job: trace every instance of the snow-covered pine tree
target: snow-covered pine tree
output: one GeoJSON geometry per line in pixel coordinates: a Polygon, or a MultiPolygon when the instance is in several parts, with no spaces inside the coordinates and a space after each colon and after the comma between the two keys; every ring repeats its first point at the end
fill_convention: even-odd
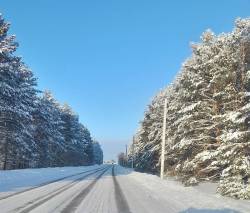
{"type": "MultiPolygon", "coordinates": [[[[212,77],[207,88],[212,94],[212,102],[210,101],[212,109],[213,133],[216,143],[199,153],[191,163],[194,169],[202,167],[201,171],[207,179],[211,179],[211,174],[219,177],[222,172],[222,179],[220,183],[219,191],[223,194],[243,198],[249,198],[249,187],[247,183],[249,176],[249,164],[248,160],[249,152],[249,126],[247,122],[249,112],[249,108],[247,99],[248,93],[247,86],[249,82],[247,79],[247,63],[249,55],[248,50],[249,46],[249,20],[238,20],[234,31],[229,34],[222,34],[212,39],[212,44],[208,48],[205,42],[200,45],[204,53],[213,53],[209,60],[204,61],[205,66],[212,77]]],[[[208,95],[211,101],[211,96],[208,95]]]]}
{"type": "Polygon", "coordinates": [[[32,158],[32,150],[35,145],[32,136],[32,128],[31,124],[32,118],[31,114],[34,108],[33,104],[35,99],[36,91],[34,88],[36,81],[32,73],[23,63],[20,58],[15,56],[14,53],[17,47],[14,36],[8,36],[9,24],[5,22],[1,15],[0,17],[0,82],[1,80],[0,89],[0,125],[1,129],[0,134],[1,134],[0,143],[0,164],[3,169],[21,168],[28,167],[32,158]]]}
{"type": "Polygon", "coordinates": [[[98,142],[94,140],[93,143],[93,149],[94,163],[97,164],[102,164],[103,162],[103,152],[99,143],[100,142],[98,142]]]}
{"type": "Polygon", "coordinates": [[[230,43],[231,45],[227,52],[230,56],[230,61],[232,69],[228,69],[228,80],[226,85],[224,85],[228,94],[224,102],[223,109],[222,121],[224,125],[223,131],[220,137],[222,143],[218,150],[218,156],[219,162],[223,167],[222,176],[218,190],[221,194],[232,196],[237,198],[250,199],[250,127],[249,123],[250,117],[250,99],[249,101],[250,81],[249,73],[250,67],[250,19],[238,19],[236,22],[236,26],[232,34],[228,35],[225,46],[230,43]]]}
{"type": "Polygon", "coordinates": [[[71,166],[80,165],[85,165],[92,164],[93,162],[93,154],[92,139],[90,133],[86,127],[79,123],[79,119],[78,117],[67,104],[64,104],[61,108],[61,115],[62,120],[64,123],[64,127],[62,131],[61,131],[64,138],[65,144],[65,152],[62,153],[61,158],[62,158],[65,165],[73,165],[71,166]]]}
{"type": "Polygon", "coordinates": [[[90,133],[87,128],[82,125],[79,121],[78,117],[72,110],[68,105],[60,106],[58,102],[54,99],[51,93],[47,91],[45,91],[42,97],[39,97],[36,110],[34,114],[35,139],[37,146],[37,167],[58,166],[70,166],[89,165],[93,163],[93,150],[92,139],[90,133]]]}
{"type": "MultiPolygon", "coordinates": [[[[166,149],[166,162],[165,164],[167,173],[180,176],[185,184],[193,184],[205,179],[216,180],[221,179],[218,191],[222,194],[239,198],[249,198],[250,194],[250,150],[249,145],[250,141],[249,126],[250,115],[249,102],[250,79],[249,75],[250,63],[250,19],[240,19],[236,21],[236,26],[232,33],[224,34],[216,36],[210,31],[205,32],[202,37],[202,42],[193,45],[193,55],[183,65],[181,71],[168,94],[165,95],[168,101],[167,110],[167,125],[166,136],[167,140],[166,149]]],[[[151,160],[149,153],[161,144],[156,132],[161,132],[161,126],[154,117],[155,112],[160,111],[163,104],[157,98],[155,99],[159,104],[157,111],[157,104],[151,105],[145,116],[141,126],[135,137],[134,150],[134,158],[136,162],[135,166],[146,170],[150,170],[147,166],[147,160],[151,160]],[[152,105],[156,105],[156,109],[152,110],[152,105]]],[[[153,161],[151,168],[157,168],[157,161],[153,161]]],[[[158,116],[160,121],[163,116],[161,111],[158,116]]]]}
{"type": "Polygon", "coordinates": [[[118,157],[118,164],[122,166],[127,166],[127,160],[125,155],[126,154],[122,152],[120,153],[119,153],[117,157],[118,157]]]}
{"type": "Polygon", "coordinates": [[[37,167],[41,167],[56,166],[63,165],[62,159],[60,159],[60,155],[64,150],[64,139],[61,133],[63,127],[63,123],[61,117],[59,105],[52,95],[50,91],[45,91],[42,96],[37,98],[36,110],[34,111],[33,115],[34,135],[34,139],[36,143],[36,148],[33,152],[37,155],[34,163],[37,167]]]}
{"type": "Polygon", "coordinates": [[[198,154],[205,150],[215,150],[218,146],[216,139],[216,123],[212,118],[214,102],[212,96],[212,92],[209,86],[212,76],[210,72],[210,67],[213,67],[211,60],[217,53],[211,50],[213,45],[213,33],[208,31],[203,34],[202,39],[203,43],[199,44],[193,45],[193,56],[184,63],[179,77],[175,84],[175,90],[178,100],[173,103],[175,113],[174,115],[177,119],[169,124],[173,130],[168,132],[173,136],[170,141],[171,141],[172,145],[170,145],[167,153],[168,159],[176,159],[173,165],[174,171],[173,173],[181,177],[186,185],[197,183],[196,178],[218,178],[218,169],[214,169],[212,168],[206,169],[206,163],[196,164],[193,162],[198,154]]]}
{"type": "Polygon", "coordinates": [[[154,98],[150,104],[145,112],[143,121],[140,124],[139,129],[134,138],[133,150],[132,145],[129,147],[129,151],[128,156],[129,163],[130,165],[133,157],[134,162],[134,166],[138,169],[146,171],[155,172],[158,170],[159,166],[160,149],[161,149],[160,145],[162,136],[163,105],[165,98],[169,98],[171,86],[159,92],[154,98]]]}
{"type": "Polygon", "coordinates": [[[76,160],[78,161],[80,165],[89,165],[95,163],[94,160],[93,142],[89,131],[83,124],[79,123],[79,131],[78,146],[77,151],[79,154],[79,158],[76,160]]]}
{"type": "Polygon", "coordinates": [[[5,22],[0,14],[0,169],[10,169],[32,167],[63,166],[66,165],[88,165],[94,163],[92,139],[89,130],[80,123],[77,115],[67,106],[61,107],[49,92],[45,91],[42,97],[37,97],[36,80],[33,74],[23,62],[21,58],[14,55],[18,45],[15,41],[15,36],[8,36],[9,24],[5,22]]]}

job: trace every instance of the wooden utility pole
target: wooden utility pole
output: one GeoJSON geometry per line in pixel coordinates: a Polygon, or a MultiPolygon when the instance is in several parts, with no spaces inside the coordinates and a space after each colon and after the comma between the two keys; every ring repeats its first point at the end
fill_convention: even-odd
{"type": "Polygon", "coordinates": [[[167,108],[167,99],[165,99],[164,104],[164,111],[163,122],[162,137],[161,158],[161,167],[160,176],[162,180],[164,177],[164,168],[165,156],[165,152],[166,136],[166,124],[167,108]]]}
{"type": "Polygon", "coordinates": [[[128,157],[127,148],[127,144],[124,146],[126,147],[125,156],[126,164],[126,168],[128,165],[128,157]]]}
{"type": "Polygon", "coordinates": [[[9,149],[8,144],[9,146],[8,142],[7,135],[8,134],[6,128],[7,124],[6,126],[6,122],[4,122],[4,138],[3,136],[4,144],[4,159],[3,166],[3,170],[6,170],[7,169],[8,153],[9,150],[7,149],[9,149]]]}
{"type": "Polygon", "coordinates": [[[133,135],[132,147],[131,145],[132,153],[132,162],[131,167],[133,170],[134,166],[134,140],[135,142],[134,137],[133,135]]]}

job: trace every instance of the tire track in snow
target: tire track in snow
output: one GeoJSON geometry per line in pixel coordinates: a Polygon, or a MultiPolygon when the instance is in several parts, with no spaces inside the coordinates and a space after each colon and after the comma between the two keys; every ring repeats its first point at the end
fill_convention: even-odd
{"type": "Polygon", "coordinates": [[[65,213],[74,212],[81,203],[85,197],[86,197],[97,182],[104,174],[109,168],[110,170],[110,167],[106,169],[99,174],[95,179],[74,198],[61,212],[61,213],[65,213]]]}
{"type": "Polygon", "coordinates": [[[96,169],[92,169],[87,171],[81,172],[60,178],[50,181],[45,182],[36,186],[30,188],[17,192],[11,194],[6,196],[0,197],[0,201],[14,196],[19,195],[26,192],[36,189],[41,187],[46,186],[50,184],[52,184],[56,182],[58,182],[65,179],[76,176],[86,173],[93,171],[97,170],[96,169]]]}
{"type": "Polygon", "coordinates": [[[53,191],[47,194],[37,198],[33,200],[28,202],[22,206],[17,208],[12,211],[16,212],[17,211],[21,213],[26,213],[31,211],[36,208],[45,203],[54,197],[62,193],[70,188],[71,188],[77,184],[82,180],[92,175],[101,171],[106,171],[107,169],[107,167],[103,168],[89,171],[87,172],[91,172],[74,180],[68,184],[64,185],[53,191]],[[27,206],[27,205],[32,205],[28,207],[27,206]]]}
{"type": "Polygon", "coordinates": [[[112,174],[115,190],[115,195],[117,207],[119,213],[131,213],[129,206],[126,199],[118,182],[115,175],[115,171],[114,170],[115,166],[113,166],[112,169],[112,174]]]}

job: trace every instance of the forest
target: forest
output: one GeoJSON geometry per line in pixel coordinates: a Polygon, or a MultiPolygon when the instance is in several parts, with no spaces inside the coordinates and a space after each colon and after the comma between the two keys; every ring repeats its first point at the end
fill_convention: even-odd
{"type": "Polygon", "coordinates": [[[22,58],[15,55],[18,44],[15,40],[15,36],[8,34],[10,24],[6,22],[2,16],[0,16],[0,169],[6,170],[10,169],[33,168],[63,166],[75,166],[84,165],[101,164],[103,160],[103,153],[100,144],[93,139],[89,131],[84,125],[80,123],[78,115],[66,104],[61,104],[55,99],[50,91],[39,91],[37,88],[37,79],[27,65],[24,63],[22,58]]]}
{"type": "Polygon", "coordinates": [[[173,176],[188,186],[197,184],[202,181],[218,181],[219,183],[217,191],[223,195],[244,199],[250,199],[250,73],[250,19],[236,19],[233,32],[216,35],[209,29],[202,34],[200,42],[191,44],[192,54],[183,64],[179,73],[171,84],[158,93],[147,107],[144,117],[136,134],[134,141],[129,150],[128,159],[121,153],[119,157],[119,162],[131,167],[132,159],[137,170],[153,173],[159,173],[160,165],[164,102],[167,101],[166,140],[165,165],[166,176],[173,176]]]}

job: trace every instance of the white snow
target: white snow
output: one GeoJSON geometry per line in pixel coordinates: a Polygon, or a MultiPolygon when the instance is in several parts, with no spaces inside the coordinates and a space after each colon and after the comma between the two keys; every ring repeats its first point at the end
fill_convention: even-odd
{"type": "MultiPolygon", "coordinates": [[[[202,183],[197,186],[185,187],[179,182],[171,178],[167,178],[162,181],[158,176],[136,172],[135,172],[130,169],[126,169],[119,167],[118,169],[120,174],[119,178],[124,180],[127,179],[125,185],[121,184],[121,186],[125,192],[129,190],[125,189],[128,185],[128,180],[133,184],[134,184],[133,188],[136,193],[140,190],[144,190],[141,196],[146,197],[150,197],[150,204],[144,203],[146,207],[147,211],[144,212],[155,212],[150,208],[151,203],[157,200],[158,204],[164,207],[165,205],[165,210],[158,212],[169,212],[173,213],[182,212],[188,213],[197,212],[212,212],[217,213],[221,212],[226,213],[234,213],[238,212],[245,213],[250,213],[250,201],[244,200],[236,200],[231,198],[223,197],[216,193],[217,183],[206,182],[202,183]]],[[[133,200],[135,208],[138,202],[144,202],[141,200],[133,200]]],[[[128,200],[132,200],[134,196],[133,193],[128,196],[128,200]]],[[[133,211],[131,208],[131,212],[143,212],[139,210],[133,211]]]]}
{"type": "MultiPolygon", "coordinates": [[[[159,176],[136,172],[131,169],[127,169],[119,166],[115,166],[116,179],[127,202],[131,213],[192,213],[202,212],[227,213],[250,213],[250,201],[237,200],[220,196],[216,192],[217,183],[206,182],[194,187],[185,187],[173,178],[168,178],[161,180],[159,176]]],[[[1,213],[26,210],[31,206],[35,206],[32,210],[32,212],[44,213],[49,212],[60,212],[78,196],[98,175],[97,173],[78,181],[79,176],[71,178],[41,187],[0,201],[0,205],[1,213]],[[56,194],[59,188],[71,183],[75,184],[61,193],[56,194]],[[40,200],[45,199],[49,197],[46,201],[39,204],[40,200]],[[50,198],[50,194],[55,195],[50,198]]],[[[93,166],[91,167],[74,167],[34,169],[7,171],[2,171],[0,174],[1,180],[0,184],[1,194],[4,188],[6,193],[9,190],[14,191],[50,180],[99,167],[93,166]]],[[[117,196],[111,169],[109,169],[96,183],[82,200],[78,206],[74,206],[75,212],[93,213],[108,213],[121,212],[117,204],[117,196]]]]}
{"type": "Polygon", "coordinates": [[[63,177],[82,172],[100,167],[97,165],[93,165],[95,166],[91,166],[69,167],[61,167],[49,168],[31,169],[9,170],[6,171],[0,170],[0,198],[7,195],[39,185],[44,183],[58,179],[63,177]]]}
{"type": "Polygon", "coordinates": [[[192,111],[198,106],[201,104],[201,101],[197,102],[199,103],[193,103],[185,107],[178,112],[181,113],[186,113],[190,111],[192,111]]]}

